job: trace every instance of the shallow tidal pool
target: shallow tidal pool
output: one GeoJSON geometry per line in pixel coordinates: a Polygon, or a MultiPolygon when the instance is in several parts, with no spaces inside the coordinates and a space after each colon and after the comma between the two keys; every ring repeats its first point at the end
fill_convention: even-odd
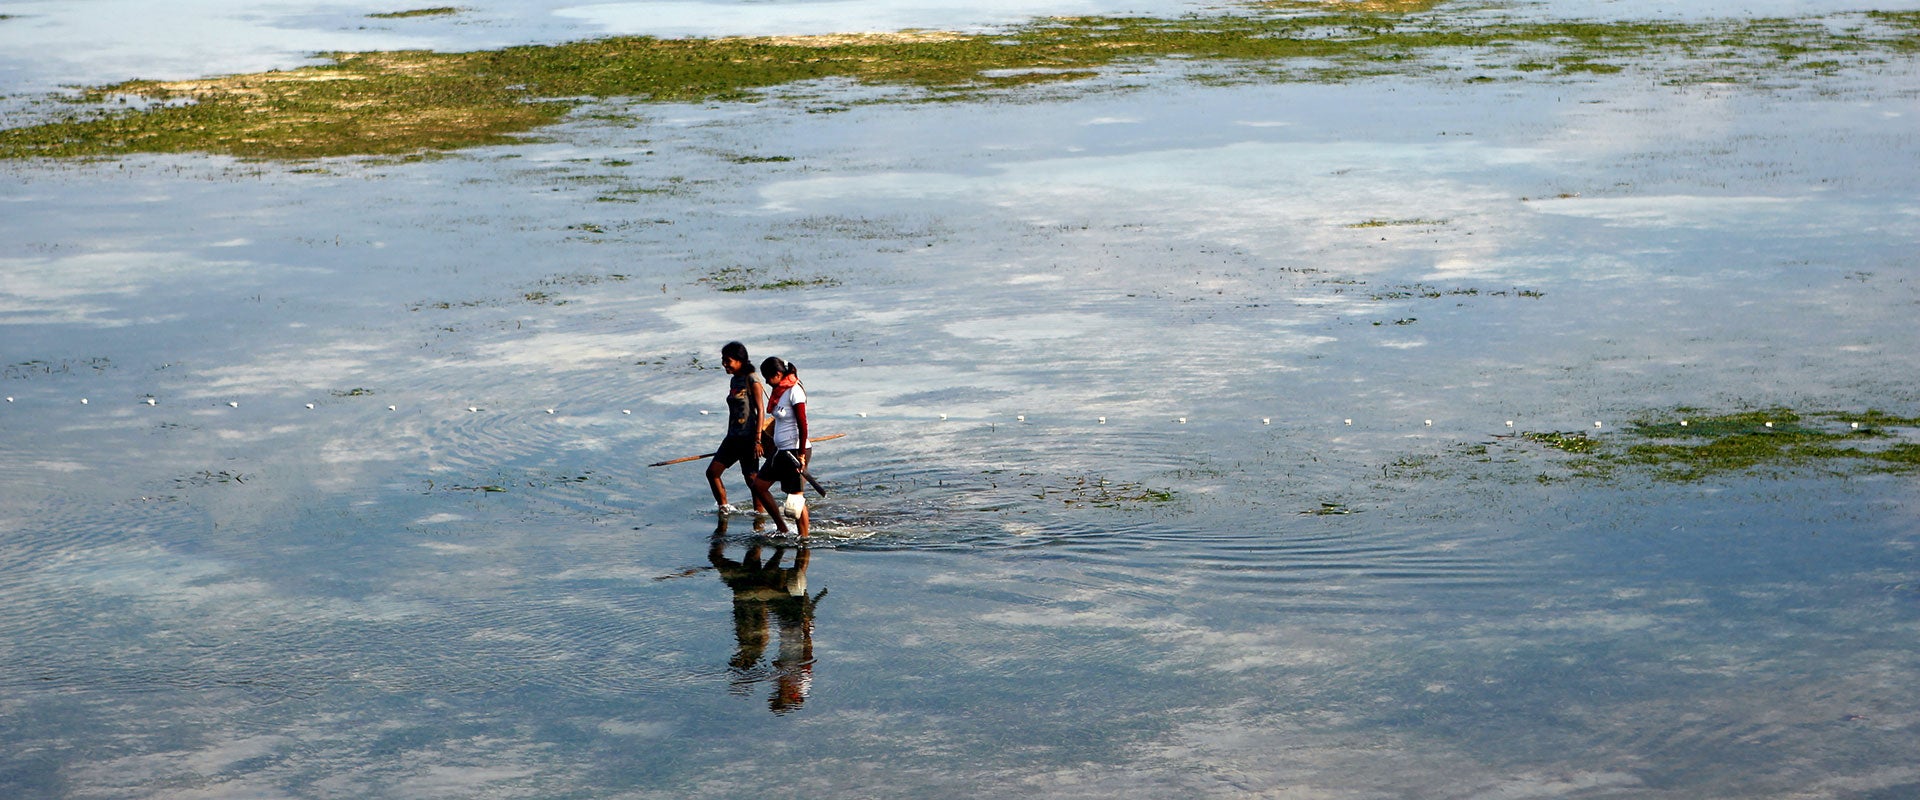
{"type": "MultiPolygon", "coordinates": [[[[0,163],[0,796],[25,798],[668,797],[1884,798],[1920,794],[1920,543],[1914,473],[1793,462],[1675,482],[1629,464],[1594,474],[1525,431],[1626,437],[1636,419],[1781,408],[1920,416],[1920,71],[1910,57],[1759,82],[1674,84],[1638,71],[1487,81],[1439,73],[1311,83],[1203,79],[1177,60],[955,103],[877,102],[893,92],[835,80],[783,87],[752,103],[594,102],[520,143],[417,158],[242,161],[193,154],[0,163]],[[712,450],[723,429],[722,343],[798,363],[819,445],[811,538],[778,539],[750,515],[716,516],[697,463],[643,466],[712,450]]],[[[277,32],[216,60],[236,70],[298,65],[301,52],[352,45],[472,47],[621,33],[771,33],[745,3],[712,15],[753,30],[700,29],[700,6],[477,4],[450,18],[377,19],[299,3],[208,16],[277,32]]],[[[776,4],[794,31],[1004,23],[1024,13],[1108,13],[1142,8],[985,8],[972,20],[926,17],[889,4],[776,4]]],[[[7,108],[31,108],[50,86],[139,78],[107,49],[85,65],[5,71],[7,108]]],[[[75,35],[51,3],[0,21],[75,35]]],[[[1623,11],[1548,2],[1515,13],[1582,17],[1623,11]]]]}

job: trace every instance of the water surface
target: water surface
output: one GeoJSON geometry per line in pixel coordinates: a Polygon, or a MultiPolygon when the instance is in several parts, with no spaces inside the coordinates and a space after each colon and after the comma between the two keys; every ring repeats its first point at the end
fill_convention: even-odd
{"type": "MultiPolygon", "coordinates": [[[[890,797],[1891,797],[1914,791],[1920,602],[1912,477],[1835,476],[1818,467],[1684,484],[1569,479],[1550,453],[1504,436],[1515,430],[1613,430],[1650,409],[1797,406],[1920,415],[1913,317],[1920,220],[1912,63],[1770,86],[1666,86],[1634,74],[1490,85],[1404,77],[1343,85],[1197,86],[1171,66],[982,104],[862,105],[857,86],[800,86],[755,104],[599,107],[527,143],[418,162],[246,163],[190,156],[0,166],[0,485],[0,787],[16,797],[732,797],[755,793],[890,797]],[[851,434],[820,449],[817,471],[830,483],[800,582],[793,544],[713,513],[697,465],[642,467],[717,444],[724,389],[717,348],[730,338],[801,364],[819,431],[851,434]],[[800,288],[723,292],[735,281],[800,288]]],[[[455,20],[344,33],[368,8],[207,6],[207,18],[332,20],[288,27],[286,53],[412,37],[465,47],[613,29],[637,8],[485,6],[455,20]]],[[[151,54],[110,46],[99,69],[63,66],[59,84],[139,75],[151,54]]],[[[65,20],[49,6],[0,23],[0,32],[65,20]]],[[[789,3],[767,19],[793,20],[852,6],[789,3]]],[[[918,24],[920,10],[874,5],[887,25],[918,24]]],[[[43,90],[45,75],[9,78],[15,97],[43,90]]],[[[1023,9],[984,8],[972,22],[992,25],[1023,9]]],[[[1600,14],[1573,3],[1529,13],[1600,14]]],[[[662,20],[707,18],[670,3],[662,20]]]]}

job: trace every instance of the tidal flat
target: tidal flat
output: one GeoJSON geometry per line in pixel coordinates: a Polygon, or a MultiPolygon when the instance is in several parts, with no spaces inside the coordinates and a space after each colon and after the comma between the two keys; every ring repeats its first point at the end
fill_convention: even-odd
{"type": "Polygon", "coordinates": [[[1920,791],[1920,529],[1915,529],[1920,307],[1920,88],[1910,3],[1663,7],[1579,2],[1126,7],[1098,2],[932,11],[885,2],[251,6],[204,0],[175,37],[133,36],[142,18],[24,2],[0,19],[0,174],[0,794],[9,797],[1210,797],[1869,798],[1920,791]],[[778,539],[750,514],[716,515],[696,464],[642,465],[713,450],[723,428],[722,343],[799,364],[820,444],[810,540],[778,539]],[[398,94],[327,95],[350,118],[445,77],[451,120],[475,97],[535,115],[514,127],[401,141],[216,94],[382,86],[398,94]],[[658,48],[724,62],[834,33],[861,35],[820,50],[834,71],[663,93],[549,69],[658,48]],[[994,47],[1058,59],[985,65],[994,47]],[[1089,43],[1119,30],[1132,45],[1104,57],[1089,43]],[[382,65],[380,77],[311,80],[382,65]],[[938,80],[876,78],[941,67],[938,80]]]}
{"type": "MultiPolygon", "coordinates": [[[[658,103],[754,100],[763,92],[806,81],[841,79],[919,91],[862,102],[967,101],[1030,84],[1085,81],[1116,68],[1145,69],[1168,58],[1211,65],[1187,78],[1203,82],[1287,81],[1346,82],[1372,77],[1461,73],[1470,81],[1518,80],[1531,73],[1615,73],[1633,66],[1675,83],[1774,81],[1881,63],[1920,52],[1920,12],[1875,11],[1825,17],[1666,22],[1525,20],[1426,3],[1280,2],[1242,6],[1238,13],[1180,17],[1092,16],[1052,18],[987,33],[924,31],[798,36],[699,38],[617,37],[462,53],[426,51],[331,53],[321,67],[176,81],[131,81],[83,90],[75,108],[54,121],[0,130],[0,158],[99,156],[141,152],[193,152],[279,159],[440,151],[490,144],[554,123],[585,99],[632,98],[658,103]]],[[[371,16],[400,19],[458,12],[444,7],[371,16]]]]}

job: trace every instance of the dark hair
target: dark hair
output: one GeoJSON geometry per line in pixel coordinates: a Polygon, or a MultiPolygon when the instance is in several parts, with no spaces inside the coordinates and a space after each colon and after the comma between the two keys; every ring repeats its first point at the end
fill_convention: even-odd
{"type": "Polygon", "coordinates": [[[797,366],[778,357],[769,357],[761,363],[760,370],[763,377],[770,382],[785,375],[797,375],[797,366]]]}
{"type": "Polygon", "coordinates": [[[751,365],[751,359],[746,346],[738,341],[732,341],[722,347],[721,354],[723,359],[731,359],[746,365],[751,365]]]}

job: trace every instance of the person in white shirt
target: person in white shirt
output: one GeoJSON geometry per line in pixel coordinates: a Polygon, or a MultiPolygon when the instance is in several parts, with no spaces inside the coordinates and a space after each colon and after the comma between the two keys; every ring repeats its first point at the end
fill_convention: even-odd
{"type": "Polygon", "coordinates": [[[796,366],[777,357],[770,357],[761,363],[761,373],[769,387],[766,414],[762,416],[769,426],[771,442],[762,444],[766,460],[749,484],[758,505],[769,510],[778,531],[782,536],[789,533],[781,506],[773,501],[770,488],[776,481],[799,506],[796,516],[800,537],[808,536],[810,528],[810,516],[802,495],[804,485],[802,473],[807,467],[810,454],[805,391],[798,378],[796,366]]]}

